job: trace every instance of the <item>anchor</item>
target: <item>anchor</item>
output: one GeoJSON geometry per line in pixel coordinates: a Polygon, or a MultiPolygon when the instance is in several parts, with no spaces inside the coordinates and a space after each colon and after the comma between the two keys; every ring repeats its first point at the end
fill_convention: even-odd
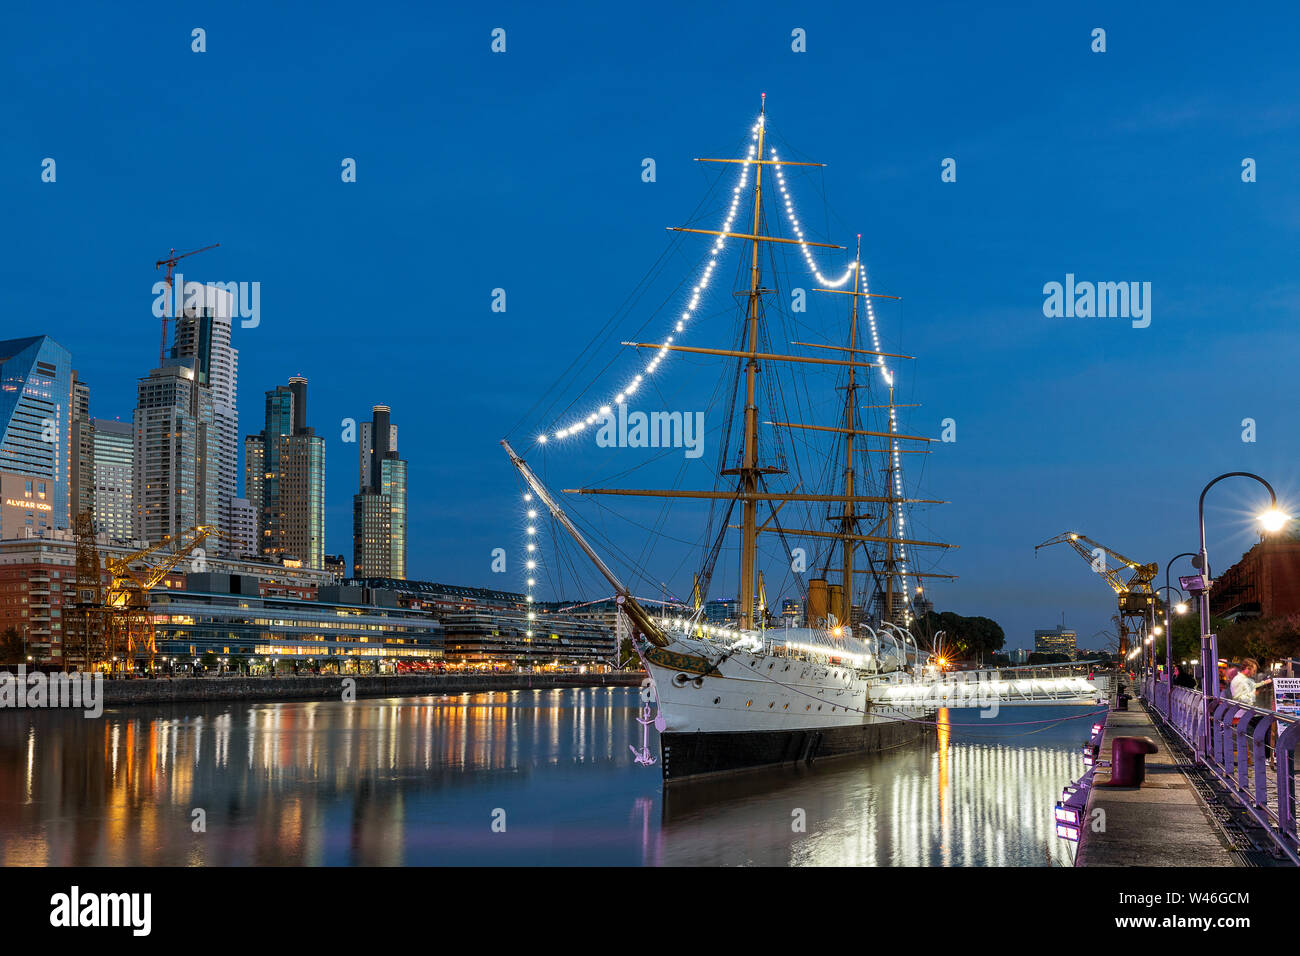
{"type": "Polygon", "coordinates": [[[639,749],[633,745],[629,745],[630,749],[634,755],[634,762],[643,766],[651,766],[657,762],[656,758],[652,755],[648,743],[648,729],[650,724],[654,724],[661,733],[667,721],[661,715],[651,716],[649,703],[644,703],[640,716],[636,721],[643,726],[643,746],[639,749]]]}

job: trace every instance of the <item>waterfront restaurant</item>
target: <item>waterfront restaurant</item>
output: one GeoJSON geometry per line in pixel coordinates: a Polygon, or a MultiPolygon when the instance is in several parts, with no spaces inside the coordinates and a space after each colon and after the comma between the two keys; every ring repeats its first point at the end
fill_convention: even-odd
{"type": "Polygon", "coordinates": [[[237,658],[305,662],[346,670],[401,669],[403,665],[427,666],[442,661],[444,653],[443,626],[428,612],[399,607],[391,592],[336,586],[321,587],[317,599],[261,595],[253,577],[228,574],[188,574],[184,590],[159,590],[151,593],[158,656],[188,663],[210,654],[222,659],[237,658]]]}

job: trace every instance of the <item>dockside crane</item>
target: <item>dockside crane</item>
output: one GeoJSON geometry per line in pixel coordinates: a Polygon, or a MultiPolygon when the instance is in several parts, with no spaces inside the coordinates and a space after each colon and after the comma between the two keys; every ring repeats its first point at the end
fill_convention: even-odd
{"type": "Polygon", "coordinates": [[[108,644],[114,653],[121,653],[129,659],[148,654],[151,668],[156,649],[154,621],[149,602],[149,592],[210,537],[226,537],[216,526],[201,525],[192,527],[176,535],[165,537],[156,544],[122,557],[106,558],[104,565],[111,579],[104,595],[108,644]],[[157,557],[168,548],[175,548],[172,553],[162,553],[159,562],[139,569],[131,567],[149,558],[157,557]]]}
{"type": "Polygon", "coordinates": [[[154,623],[149,601],[149,593],[210,537],[230,539],[215,526],[199,525],[165,538],[153,545],[123,556],[102,553],[96,541],[91,514],[87,511],[77,516],[77,578],[75,602],[70,609],[68,650],[83,669],[92,670],[124,660],[147,656],[151,666],[156,650],[154,623]]]}
{"type": "Polygon", "coordinates": [[[1119,655],[1122,662],[1129,649],[1129,633],[1137,634],[1154,607],[1155,596],[1151,583],[1158,571],[1157,563],[1139,563],[1084,535],[1074,532],[1065,532],[1036,546],[1035,551],[1058,544],[1068,544],[1107,582],[1118,597],[1120,633],[1119,655]],[[1121,574],[1126,568],[1132,572],[1126,580],[1121,574]],[[1114,559],[1114,567],[1106,558],[1114,559]]]}

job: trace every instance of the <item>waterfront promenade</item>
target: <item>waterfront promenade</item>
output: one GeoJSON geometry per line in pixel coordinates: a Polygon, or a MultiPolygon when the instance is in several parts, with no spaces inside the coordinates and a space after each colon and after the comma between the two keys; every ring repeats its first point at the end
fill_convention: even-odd
{"type": "MultiPolygon", "coordinates": [[[[1099,757],[1108,761],[1113,739],[1122,736],[1146,736],[1155,742],[1159,750],[1146,758],[1146,780],[1140,788],[1093,788],[1089,799],[1087,819],[1075,866],[1098,867],[1233,867],[1241,864],[1182,769],[1182,761],[1135,698],[1127,711],[1112,711],[1108,717],[1099,757]],[[1104,829],[1094,832],[1091,823],[1098,808],[1104,811],[1104,829]]],[[[1097,771],[1098,781],[1110,776],[1108,767],[1097,771]]]]}
{"type": "Polygon", "coordinates": [[[199,701],[257,700],[338,700],[342,697],[345,679],[355,681],[355,694],[359,698],[563,688],[639,686],[646,676],[640,670],[595,674],[513,672],[493,674],[435,674],[340,676],[251,677],[233,676],[194,678],[125,679],[107,680],[104,684],[104,705],[111,706],[199,701]]]}

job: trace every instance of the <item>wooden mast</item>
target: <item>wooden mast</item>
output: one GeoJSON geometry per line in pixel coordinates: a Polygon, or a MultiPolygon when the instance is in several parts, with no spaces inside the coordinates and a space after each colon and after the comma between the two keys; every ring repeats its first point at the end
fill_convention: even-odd
{"type": "MultiPolygon", "coordinates": [[[[841,542],[842,554],[842,584],[841,593],[842,607],[835,609],[841,623],[851,625],[851,615],[854,581],[853,575],[854,555],[858,543],[847,536],[856,530],[855,502],[851,499],[855,492],[854,463],[854,439],[857,426],[856,395],[856,368],[850,364],[848,368],[848,382],[846,390],[845,451],[845,495],[840,530],[846,535],[841,542]]],[[[855,254],[854,282],[850,320],[849,353],[855,355],[858,311],[858,296],[861,272],[861,239],[859,234],[855,254]]]]}
{"type": "MultiPolygon", "coordinates": [[[[756,390],[758,363],[758,326],[761,301],[760,262],[760,240],[762,180],[765,134],[765,94],[763,94],[757,136],[755,179],[753,198],[751,253],[751,283],[749,293],[747,321],[747,345],[751,356],[745,366],[744,446],[740,482],[743,492],[748,496],[757,494],[759,477],[756,390]]],[[[751,496],[743,500],[739,608],[740,629],[752,629],[754,625],[755,572],[757,541],[757,503],[751,496]]]]}
{"type": "MultiPolygon", "coordinates": [[[[813,290],[852,297],[848,346],[801,342],[790,344],[843,353],[843,359],[759,351],[759,329],[762,289],[760,242],[773,242],[841,249],[838,245],[761,234],[763,165],[821,166],[825,164],[763,159],[766,136],[764,95],[756,130],[756,151],[752,159],[700,159],[696,161],[754,164],[755,171],[750,233],[679,227],[669,229],[740,240],[751,246],[750,282],[747,295],[743,349],[692,347],[662,342],[623,342],[627,347],[741,359],[745,364],[744,438],[740,468],[725,468],[720,474],[740,477],[735,491],[590,488],[565,489],[565,493],[653,497],[738,500],[742,507],[741,523],[728,527],[742,531],[738,615],[741,629],[756,629],[755,600],[763,588],[757,568],[758,535],[771,530],[840,540],[842,564],[842,595],[838,606],[831,609],[843,623],[850,623],[854,574],[875,572],[855,569],[854,558],[859,542],[886,544],[884,618],[892,623],[897,562],[895,548],[900,545],[947,548],[956,546],[936,542],[903,539],[894,508],[903,503],[945,503],[904,497],[895,486],[895,454],[929,454],[927,449],[899,449],[899,441],[930,443],[930,438],[899,433],[895,416],[896,403],[891,382],[887,406],[890,411],[889,432],[861,429],[856,397],[858,368],[884,368],[883,358],[909,359],[913,357],[858,347],[859,298],[899,298],[864,290],[858,234],[853,290],[819,289],[813,290]],[[844,427],[769,421],[768,426],[845,434],[844,489],[840,494],[759,491],[760,476],[785,471],[759,465],[757,383],[760,362],[783,362],[847,368],[848,374],[844,427]],[[841,503],[840,513],[831,519],[837,530],[771,528],[776,512],[790,501],[841,503]],[[886,479],[889,485],[883,497],[856,494],[856,456],[879,453],[887,455],[886,479]],[[857,503],[881,503],[892,510],[866,535],[856,527],[863,518],[879,517],[857,511],[857,503]],[[869,448],[856,442],[856,435],[887,439],[888,448],[869,448]],[[758,507],[778,502],[771,519],[759,526],[758,507]],[[886,523],[890,529],[887,537],[876,533],[886,523]],[[877,357],[877,361],[860,361],[863,356],[877,357]]],[[[572,528],[568,529],[613,583],[613,576],[572,528]]],[[[646,617],[647,635],[656,644],[658,628],[638,605],[635,609],[646,617]]],[[[628,604],[636,605],[624,586],[614,584],[628,604]]],[[[703,599],[696,576],[696,609],[703,599]]],[[[919,573],[915,576],[951,577],[947,575],[919,573]]],[[[549,501],[554,514],[559,506],[549,501]]]]}

